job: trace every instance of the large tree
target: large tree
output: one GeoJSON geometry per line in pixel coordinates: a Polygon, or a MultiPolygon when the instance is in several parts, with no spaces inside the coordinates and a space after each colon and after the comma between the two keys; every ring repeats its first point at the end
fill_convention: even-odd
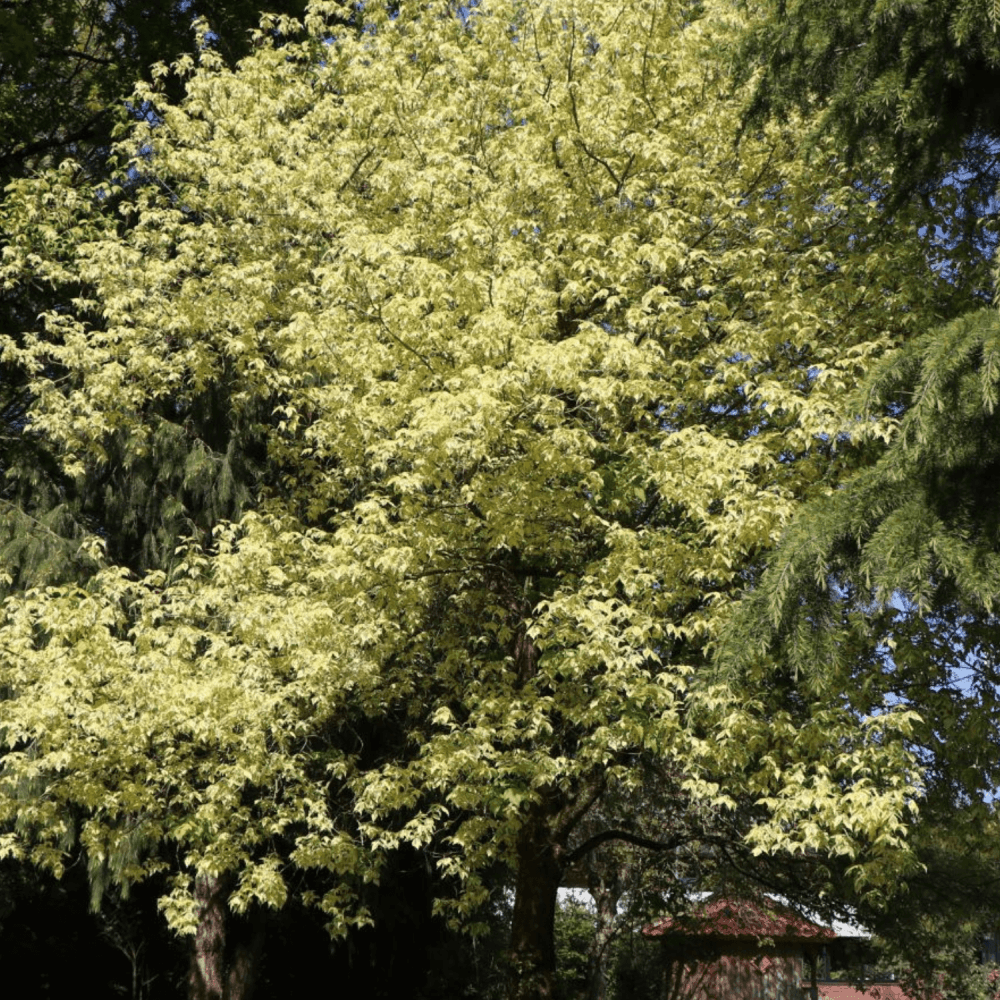
{"type": "MultiPolygon", "coordinates": [[[[195,530],[208,531],[220,517],[237,517],[261,471],[249,429],[218,419],[218,399],[193,407],[185,433],[163,419],[149,447],[139,452],[125,434],[110,443],[104,471],[81,482],[65,475],[46,440],[22,434],[32,392],[9,347],[0,358],[0,553],[4,572],[0,590],[4,595],[43,582],[67,581],[87,574],[89,567],[77,557],[81,537],[95,532],[105,539],[116,561],[138,570],[169,566],[178,540],[195,530]]],[[[211,44],[232,65],[251,48],[250,29],[258,25],[257,4],[230,0],[214,3],[166,3],[10,0],[0,4],[0,191],[14,180],[73,156],[80,168],[75,176],[95,182],[111,175],[108,159],[114,130],[143,109],[127,102],[138,79],[150,79],[155,64],[196,48],[192,19],[199,12],[211,19],[211,44]]],[[[0,292],[0,326],[11,345],[30,335],[40,313],[59,306],[71,292],[28,279],[6,284],[0,292]]],[[[126,923],[124,902],[105,911],[126,923]]],[[[278,0],[277,9],[301,11],[303,4],[278,0]]],[[[23,909],[29,877],[18,882],[23,909]]],[[[183,92],[179,79],[168,81],[173,93],[183,92]]],[[[39,902],[49,897],[43,883],[38,882],[39,902]]],[[[24,975],[39,974],[28,959],[24,975]]],[[[96,897],[105,881],[94,877],[96,897]]],[[[8,241],[0,226],[0,247],[8,241]]]]}
{"type": "MultiPolygon", "coordinates": [[[[367,919],[359,889],[395,851],[428,847],[451,890],[438,903],[457,922],[473,919],[497,863],[514,871],[513,997],[550,996],[555,893],[583,822],[609,788],[640,787],[639,760],[655,759],[690,801],[743,816],[760,851],[818,849],[855,860],[854,875],[870,882],[898,847],[903,813],[917,791],[904,714],[878,704],[864,723],[822,670],[784,681],[794,703],[775,706],[767,685],[740,692],[709,686],[703,665],[736,596],[798,505],[854,461],[833,445],[850,420],[843,398],[875,359],[952,304],[904,210],[892,216],[830,147],[811,164],[795,155],[804,124],[794,117],[732,147],[742,103],[717,65],[735,26],[728,6],[582,1],[553,13],[539,4],[365,8],[363,30],[343,31],[339,4],[314,4],[304,26],[275,19],[235,70],[208,47],[176,68],[188,77],[183,100],[149,89],[134,99],[154,112],[119,148],[118,182],[86,186],[70,167],[12,187],[5,209],[4,283],[47,285],[57,301],[27,337],[5,337],[2,350],[25,384],[25,438],[57,457],[62,475],[83,491],[156,454],[163,440],[226,442],[190,449],[227,483],[226,464],[250,453],[258,470],[236,524],[191,517],[189,542],[145,571],[116,546],[117,528],[96,520],[79,553],[93,567],[84,584],[32,589],[8,600],[0,633],[4,848],[57,871],[76,840],[95,871],[124,884],[166,870],[175,889],[162,903],[170,923],[197,936],[193,996],[245,996],[250,954],[225,944],[227,913],[283,904],[294,867],[327,872],[326,891],[312,894],[338,933],[367,919]]],[[[594,843],[632,835],[617,819],[594,843]]]]}

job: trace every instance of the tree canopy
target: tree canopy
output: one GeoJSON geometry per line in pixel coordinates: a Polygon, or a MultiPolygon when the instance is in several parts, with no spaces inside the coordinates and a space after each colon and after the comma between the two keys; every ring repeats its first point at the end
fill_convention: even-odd
{"type": "MultiPolygon", "coordinates": [[[[852,426],[848,394],[877,360],[954,305],[955,293],[931,265],[920,216],[889,210],[829,143],[810,161],[797,155],[808,122],[794,114],[733,146],[743,100],[720,65],[740,22],[728,5],[649,2],[628,6],[583,0],[554,12],[538,4],[365,8],[362,30],[344,31],[339,4],[313,4],[303,24],[274,17],[235,69],[206,45],[174,68],[186,78],[183,98],[145,87],[133,99],[151,110],[117,148],[112,179],[89,183],[72,164],[11,186],[2,212],[4,288],[44,287],[56,302],[24,336],[3,335],[2,352],[24,385],[23,439],[44,448],[79,495],[112,486],[119,468],[149,469],[148,494],[157,497],[159,456],[175,446],[191,485],[178,503],[188,541],[148,553],[106,513],[86,522],[80,580],[15,592],[0,623],[3,849],[58,872],[72,843],[83,846],[94,874],[124,884],[167,871],[175,888],[161,905],[174,928],[205,935],[217,900],[240,912],[284,903],[297,870],[326,873],[316,897],[336,933],[368,919],[358,889],[399,849],[427,850],[446,886],[438,907],[457,921],[473,921],[496,863],[514,870],[514,996],[550,994],[555,896],[575,833],[608,788],[635,785],[638,760],[655,759],[683,792],[676,808],[739,814],[758,851],[821,851],[849,860],[860,885],[884,878],[920,786],[906,712],[872,698],[859,713],[837,675],[813,665],[799,677],[728,690],[711,684],[707,651],[796,508],[850,470],[855,457],[834,445],[852,426]]],[[[628,837],[627,817],[615,817],[606,836],[628,837]]]]}
{"type": "MultiPolygon", "coordinates": [[[[259,16],[257,5],[239,0],[194,4],[49,0],[46,4],[11,0],[0,5],[0,187],[71,157],[92,184],[108,179],[111,148],[115,132],[146,112],[141,103],[130,101],[137,80],[151,80],[154,64],[171,62],[196,46],[191,19],[205,15],[212,30],[201,39],[231,66],[249,51],[259,16]]],[[[220,441],[230,435],[229,461],[220,464],[206,461],[203,450],[187,448],[191,439],[162,430],[142,457],[122,439],[111,448],[105,474],[78,483],[63,475],[43,440],[22,435],[31,393],[9,351],[0,360],[0,416],[4,425],[0,452],[0,556],[10,580],[3,590],[68,579],[86,570],[74,554],[85,533],[101,530],[117,560],[138,568],[162,566],[179,540],[198,525],[205,531],[220,517],[238,517],[257,469],[255,450],[243,427],[232,432],[206,399],[197,414],[215,423],[213,446],[226,451],[220,441]]],[[[13,341],[29,335],[40,313],[62,305],[58,294],[43,282],[29,280],[5,285],[0,292],[0,326],[13,341]]],[[[175,98],[184,93],[182,80],[169,74],[160,78],[165,91],[175,98]]],[[[270,9],[301,14],[303,3],[281,0],[270,9]]]]}

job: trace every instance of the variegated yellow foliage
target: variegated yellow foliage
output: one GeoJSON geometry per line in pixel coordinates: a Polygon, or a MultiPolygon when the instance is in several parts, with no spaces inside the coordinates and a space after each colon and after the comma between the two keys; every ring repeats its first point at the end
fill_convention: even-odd
{"type": "Polygon", "coordinates": [[[513,855],[526,828],[566,838],[586,796],[628,776],[637,753],[661,756],[687,775],[692,797],[773,807],[756,837],[766,849],[822,848],[871,860],[897,847],[903,814],[917,787],[894,714],[860,727],[840,693],[807,684],[802,717],[769,721],[756,692],[705,692],[699,729],[686,725],[713,634],[799,502],[836,480],[836,439],[851,429],[843,398],[871,363],[935,314],[935,285],[919,236],[901,213],[892,220],[829,147],[805,162],[794,155],[802,124],[790,119],[734,144],[741,105],[724,72],[733,5],[709,2],[697,18],[678,0],[481,3],[471,9],[409,2],[357,34],[328,35],[320,3],[299,32],[276,48],[267,32],[235,73],[204,56],[179,107],[149,99],[151,122],[125,139],[121,193],[79,191],[68,169],[11,191],[3,280],[54,282],[67,296],[26,347],[4,346],[34,374],[30,432],[50,439],[76,476],[101,467],[109,434],[149,427],[154,412],[183,426],[191,397],[217,387],[233,411],[262,412],[274,481],[242,524],[219,527],[212,551],[191,547],[171,572],[137,580],[108,565],[85,587],[32,592],[9,601],[0,634],[5,759],[0,785],[5,847],[56,868],[72,835],[127,880],[181,859],[167,913],[178,928],[192,926],[185,888],[193,872],[239,871],[236,906],[284,900],[283,865],[329,869],[334,926],[356,917],[349,888],[398,843],[437,844],[443,870],[465,887],[458,912],[472,911],[484,866],[513,855]],[[403,735],[389,755],[358,742],[354,722],[388,720],[403,735]]]}

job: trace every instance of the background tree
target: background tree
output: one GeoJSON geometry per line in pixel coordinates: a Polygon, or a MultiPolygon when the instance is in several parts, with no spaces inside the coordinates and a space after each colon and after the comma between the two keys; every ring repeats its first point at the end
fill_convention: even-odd
{"type": "Polygon", "coordinates": [[[984,206],[991,202],[1000,179],[997,140],[1000,135],[1000,105],[996,97],[1000,75],[1000,44],[997,40],[997,8],[988,0],[971,0],[957,4],[934,0],[908,5],[866,0],[842,0],[828,5],[809,0],[778,0],[746,5],[752,17],[741,46],[740,65],[745,79],[762,69],[755,81],[748,122],[820,101],[815,133],[834,131],[844,141],[849,155],[858,161],[870,157],[873,145],[891,156],[895,197],[932,192],[937,182],[955,170],[965,175],[965,236],[974,238],[975,224],[984,206]]]}
{"type": "MultiPolygon", "coordinates": [[[[789,530],[734,634],[733,661],[749,647],[784,657],[792,666],[820,655],[878,698],[886,695],[915,706],[924,720],[913,736],[930,782],[916,839],[926,870],[905,885],[916,900],[882,914],[887,937],[898,944],[926,940],[922,927],[901,928],[893,917],[915,913],[918,923],[952,904],[975,923],[996,918],[993,797],[997,783],[996,599],[1000,589],[997,559],[996,362],[998,319],[995,308],[979,306],[949,324],[935,324],[875,372],[854,405],[862,418],[852,438],[864,443],[864,417],[889,413],[900,421],[887,449],[872,450],[867,469],[808,508],[789,530]],[[973,890],[957,871],[975,873],[973,890]]],[[[824,128],[839,135],[854,157],[878,159],[895,180],[894,203],[954,204],[957,220],[942,235],[941,269],[960,285],[971,280],[983,304],[995,296],[994,262],[998,148],[996,8],[986,3],[895,5],[865,3],[760,5],[742,51],[744,72],[759,72],[748,125],[790,106],[817,107],[824,128]]],[[[909,961],[919,963],[932,949],[903,946],[909,961]]]]}
{"type": "MultiPolygon", "coordinates": [[[[888,696],[915,709],[921,716],[910,738],[924,766],[927,790],[912,839],[923,868],[900,885],[907,903],[866,911],[867,921],[898,949],[904,960],[930,978],[923,922],[951,912],[953,926],[987,927],[1000,911],[994,794],[1000,779],[996,704],[998,699],[996,598],[1000,588],[994,503],[992,395],[996,385],[991,363],[997,327],[995,313],[985,311],[963,318],[904,349],[871,385],[876,407],[900,387],[915,385],[894,441],[878,461],[806,508],[789,528],[758,587],[745,602],[723,654],[729,663],[746,662],[748,651],[782,659],[792,671],[821,658],[865,699],[880,701],[888,696]]],[[[964,946],[955,946],[950,957],[961,956],[964,946]]]]}

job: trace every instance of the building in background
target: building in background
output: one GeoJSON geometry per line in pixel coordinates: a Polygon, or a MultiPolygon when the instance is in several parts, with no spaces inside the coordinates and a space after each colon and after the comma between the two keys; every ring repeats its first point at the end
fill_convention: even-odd
{"type": "Polygon", "coordinates": [[[689,915],[662,918],[644,927],[643,934],[661,941],[662,1000],[861,1000],[909,1000],[897,983],[872,983],[863,990],[845,983],[829,981],[832,954],[852,944],[852,935],[840,940],[835,930],[806,919],[786,905],[768,897],[745,898],[713,896],[698,903],[689,915]]]}

